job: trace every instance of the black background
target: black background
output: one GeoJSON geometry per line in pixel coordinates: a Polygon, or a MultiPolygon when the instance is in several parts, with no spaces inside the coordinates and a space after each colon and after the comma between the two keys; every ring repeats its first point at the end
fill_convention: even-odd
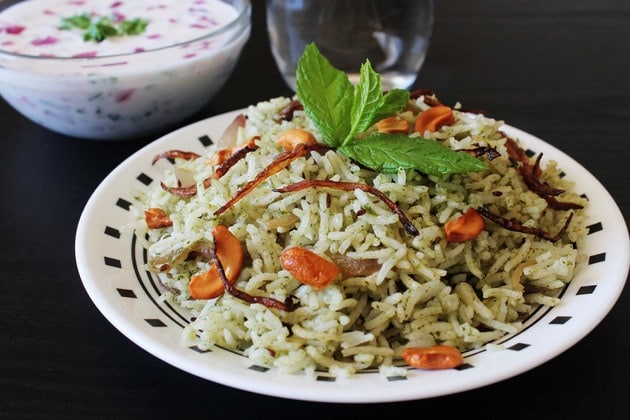
{"type": "MultiPolygon", "coordinates": [[[[244,418],[253,417],[344,418],[361,415],[422,418],[442,418],[458,413],[493,418],[625,418],[630,400],[630,342],[628,324],[630,313],[627,287],[607,317],[585,339],[551,361],[518,376],[492,385],[453,395],[415,401],[361,405],[305,402],[253,394],[206,381],[173,367],[144,351],[117,331],[97,310],[82,287],[74,257],[74,240],[80,213],[95,188],[120,162],[155,138],[113,142],[88,141],[64,137],[35,125],[0,100],[0,263],[0,418],[244,418]]],[[[630,154],[630,1],[543,0],[438,0],[436,8],[434,32],[428,56],[414,87],[431,88],[446,105],[459,101],[466,107],[479,109],[535,135],[568,153],[599,179],[615,199],[627,219],[630,212],[628,161],[630,154]]],[[[291,94],[281,79],[271,55],[265,24],[264,1],[253,1],[253,33],[231,78],[210,104],[184,124],[278,96],[291,94]]]]}

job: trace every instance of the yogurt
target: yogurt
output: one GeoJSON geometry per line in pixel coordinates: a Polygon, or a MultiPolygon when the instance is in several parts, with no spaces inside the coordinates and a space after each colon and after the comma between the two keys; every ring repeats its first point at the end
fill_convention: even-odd
{"type": "Polygon", "coordinates": [[[156,49],[193,40],[223,27],[237,17],[237,11],[227,3],[215,0],[31,0],[26,0],[10,7],[0,14],[0,49],[17,54],[45,57],[87,57],[125,54],[156,49]],[[91,16],[94,23],[100,18],[110,18],[114,25],[123,21],[138,18],[148,21],[146,29],[141,34],[109,37],[101,42],[83,40],[84,29],[61,29],[62,19],[83,14],[91,16]]]}
{"type": "Polygon", "coordinates": [[[242,48],[250,33],[250,1],[190,0],[26,0],[0,11],[0,94],[19,111],[30,119],[55,131],[77,137],[90,138],[124,138],[156,132],[191,115],[211,99],[231,73],[242,48]],[[110,36],[99,42],[84,39],[85,30],[79,28],[61,29],[63,19],[86,14],[94,22],[107,17],[114,27],[127,20],[144,19],[147,27],[140,34],[110,36]]]}

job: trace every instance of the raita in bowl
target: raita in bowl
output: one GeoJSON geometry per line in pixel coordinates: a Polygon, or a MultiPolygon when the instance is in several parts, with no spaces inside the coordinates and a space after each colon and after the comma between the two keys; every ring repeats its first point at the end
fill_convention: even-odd
{"type": "Polygon", "coordinates": [[[172,127],[195,113],[211,100],[231,74],[250,33],[251,21],[251,4],[249,0],[182,0],[177,2],[154,0],[127,1],[73,0],[27,0],[23,1],[0,1],[0,93],[4,99],[27,118],[53,131],[74,137],[90,139],[125,139],[151,135],[172,127]]]}

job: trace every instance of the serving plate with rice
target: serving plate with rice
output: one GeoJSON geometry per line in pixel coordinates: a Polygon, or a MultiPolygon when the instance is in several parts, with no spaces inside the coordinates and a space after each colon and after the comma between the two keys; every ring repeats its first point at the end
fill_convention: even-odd
{"type": "MultiPolygon", "coordinates": [[[[142,210],[150,203],[184,213],[173,228],[189,234],[203,229],[195,223],[213,223],[183,207],[200,197],[183,200],[170,196],[158,185],[176,174],[174,162],[164,160],[152,165],[153,158],[168,149],[192,150],[207,159],[227,126],[241,113],[248,115],[248,127],[242,131],[243,139],[256,133],[271,140],[278,132],[262,133],[291,99],[277,98],[244,109],[210,118],[168,134],[129,157],[104,180],[89,200],[79,222],[76,239],[76,260],[83,283],[95,305],[114,326],[143,349],[184,371],[225,385],[267,395],[315,401],[346,402],[400,401],[450,394],[490,384],[527,371],[562,353],[590,332],[604,318],[619,297],[628,273],[628,231],[618,207],[603,186],[572,158],[534,136],[496,120],[462,112],[460,116],[468,131],[498,130],[518,140],[532,156],[542,152],[548,172],[586,205],[568,245],[559,246],[524,233],[510,232],[487,221],[484,242],[471,250],[470,243],[452,244],[434,240],[440,233],[439,225],[465,207],[454,198],[459,187],[451,182],[444,186],[442,199],[431,195],[439,186],[406,186],[411,174],[382,175],[373,182],[401,203],[408,215],[418,214],[420,235],[408,238],[401,233],[399,221],[376,199],[333,190],[301,192],[290,198],[272,190],[303,171],[331,167],[325,177],[355,177],[363,170],[337,156],[311,155],[268,180],[223,218],[245,244],[250,260],[236,284],[250,293],[282,296],[282,289],[299,299],[301,311],[284,312],[257,304],[251,305],[229,295],[206,301],[191,300],[176,283],[184,278],[151,271],[149,246],[165,236],[142,227],[142,210]],[[296,232],[294,238],[282,233],[284,239],[319,249],[324,246],[357,258],[377,258],[382,268],[362,279],[342,279],[319,292],[292,279],[271,257],[278,242],[267,242],[283,228],[268,229],[265,224],[290,208],[297,218],[286,232],[296,232]],[[396,353],[409,342],[419,345],[446,343],[463,348],[464,363],[453,369],[425,370],[408,367],[396,353]],[[540,287],[523,287],[524,298],[512,287],[510,270],[532,256],[523,248],[540,248],[527,278],[540,287]],[[505,256],[491,245],[494,236],[504,235],[519,243],[505,256]],[[372,207],[360,233],[355,232],[359,208],[372,207]],[[423,193],[432,217],[412,210],[423,193]],[[488,280],[483,284],[463,274],[470,267],[488,280]],[[361,234],[376,244],[362,249],[366,239],[353,244],[351,237],[361,234]],[[540,293],[547,281],[559,284],[551,293],[540,293]],[[461,290],[463,282],[478,290],[470,295],[461,290]],[[348,225],[340,215],[349,212],[348,225]],[[315,350],[334,346],[329,352],[315,350]]],[[[240,168],[242,179],[211,194],[218,203],[229,197],[279,152],[274,148],[240,168]]],[[[469,182],[481,198],[496,199],[483,176],[469,182]]],[[[514,178],[503,182],[501,198],[528,195],[523,191],[514,192],[514,178]]],[[[291,124],[310,124],[298,111],[291,124]]],[[[550,220],[548,229],[557,231],[563,223],[550,220]]],[[[200,165],[186,160],[179,165],[200,165]]]]}
{"type": "Polygon", "coordinates": [[[630,248],[627,226],[612,197],[590,173],[560,150],[502,121],[453,105],[443,105],[431,91],[382,91],[379,77],[366,61],[356,88],[312,46],[307,47],[298,70],[298,90],[296,98],[279,97],[187,126],[161,138],[129,157],[102,182],[86,205],[78,225],[75,252],[81,279],[92,300],[109,321],[139,346],[176,367],[212,381],[258,393],[295,399],[336,402],[381,402],[425,398],[473,389],[514,376],[559,355],[595,328],[618,299],[628,275],[630,248]]]}

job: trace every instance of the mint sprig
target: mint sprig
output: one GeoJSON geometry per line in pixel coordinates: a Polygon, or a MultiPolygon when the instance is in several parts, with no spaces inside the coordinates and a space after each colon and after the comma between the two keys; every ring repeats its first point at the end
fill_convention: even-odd
{"type": "Polygon", "coordinates": [[[417,170],[426,174],[439,176],[454,173],[462,173],[485,170],[487,166],[481,161],[465,153],[457,152],[434,140],[397,134],[374,133],[363,139],[357,139],[357,135],[366,131],[380,119],[393,115],[403,109],[409,101],[409,91],[401,89],[393,89],[383,94],[380,75],[374,71],[368,59],[361,67],[359,83],[354,87],[345,73],[335,68],[320,52],[314,43],[309,43],[299,61],[296,75],[297,95],[306,113],[322,134],[324,142],[329,146],[338,148],[339,152],[367,167],[385,173],[394,173],[400,168],[417,170]]]}
{"type": "Polygon", "coordinates": [[[395,89],[383,95],[380,75],[373,70],[368,60],[360,68],[360,81],[356,87],[350,82],[346,73],[335,68],[319,51],[314,43],[309,43],[299,61],[296,76],[297,95],[304,107],[305,111],[321,132],[327,145],[337,147],[352,141],[355,135],[366,130],[385,114],[390,115],[404,108],[409,99],[409,92],[401,89],[395,89]]]}
{"type": "Polygon", "coordinates": [[[148,24],[147,20],[139,18],[135,18],[130,20],[124,20],[117,22],[108,17],[101,17],[97,20],[93,20],[93,17],[87,13],[82,14],[63,18],[62,19],[58,29],[65,30],[80,29],[84,31],[83,36],[83,41],[91,41],[100,42],[109,37],[129,35],[138,35],[145,31],[148,24]]]}

